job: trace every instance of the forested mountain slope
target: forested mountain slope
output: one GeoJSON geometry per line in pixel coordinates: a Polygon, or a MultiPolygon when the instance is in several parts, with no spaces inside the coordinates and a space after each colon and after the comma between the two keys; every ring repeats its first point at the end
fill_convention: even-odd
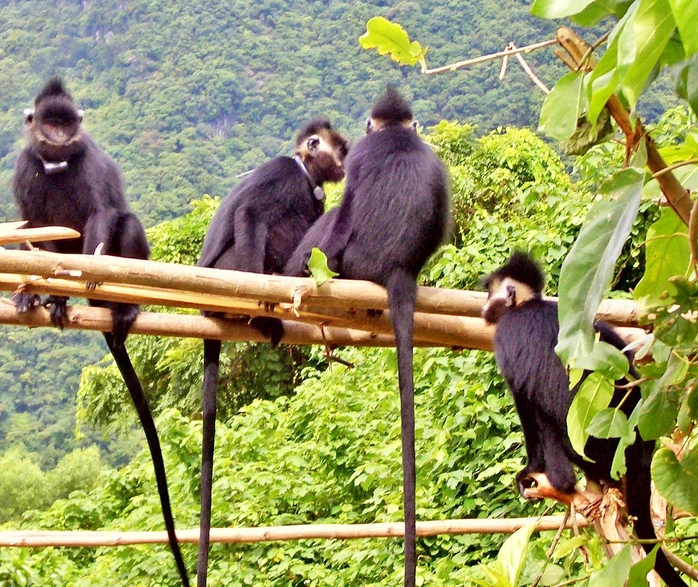
{"type": "MultiPolygon", "coordinates": [[[[435,65],[500,50],[511,40],[521,45],[552,37],[553,25],[528,16],[529,3],[520,0],[453,2],[442,0],[423,2],[344,1],[304,2],[278,0],[215,2],[208,0],[107,0],[46,2],[0,1],[0,218],[14,218],[9,185],[13,163],[21,144],[22,113],[48,75],[63,74],[80,106],[86,110],[85,125],[125,170],[129,196],[148,225],[183,214],[192,199],[204,193],[226,195],[236,175],[287,149],[298,125],[310,115],[327,115],[348,134],[357,137],[371,102],[389,80],[400,85],[414,101],[416,117],[427,126],[444,118],[472,121],[485,130],[508,124],[533,125],[543,97],[517,65],[513,65],[502,83],[497,79],[500,63],[493,62],[454,74],[424,78],[417,68],[405,69],[360,49],[358,41],[368,19],[380,14],[401,23],[431,49],[429,57],[435,65]]],[[[550,49],[528,56],[539,75],[552,84],[560,69],[550,49]]]]}

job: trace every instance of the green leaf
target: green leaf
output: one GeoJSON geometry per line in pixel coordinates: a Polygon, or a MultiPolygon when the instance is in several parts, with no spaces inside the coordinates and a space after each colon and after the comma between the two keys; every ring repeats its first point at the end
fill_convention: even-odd
{"type": "Polygon", "coordinates": [[[593,323],[598,306],[610,285],[616,261],[629,234],[638,211],[641,198],[644,172],[638,169],[628,168],[615,174],[602,187],[601,193],[607,195],[603,200],[596,202],[588,214],[584,225],[576,241],[564,262],[561,270],[559,290],[560,294],[559,305],[560,332],[556,351],[565,364],[590,354],[594,343],[593,323]]]}
{"type": "Polygon", "coordinates": [[[698,52],[698,35],[696,29],[698,22],[698,3],[694,0],[668,0],[675,21],[681,37],[681,39],[687,55],[693,54],[698,52]]]}
{"type": "MultiPolygon", "coordinates": [[[[619,54],[619,45],[623,39],[634,38],[623,33],[627,30],[632,31],[632,24],[637,7],[637,3],[633,3],[630,8],[617,24],[609,37],[606,51],[592,72],[588,74],[586,83],[589,105],[587,112],[587,117],[590,122],[594,123],[609,99],[616,89],[621,78],[621,73],[618,62],[619,54]]],[[[625,40],[623,52],[626,56],[630,51],[625,40]]]]}
{"type": "Polygon", "coordinates": [[[328,280],[338,275],[339,274],[329,269],[327,265],[327,257],[320,249],[313,247],[308,263],[308,267],[318,286],[320,286],[328,280]]]}
{"type": "Polygon", "coordinates": [[[517,586],[522,571],[528,548],[530,538],[537,525],[534,523],[522,527],[509,537],[505,542],[498,553],[497,560],[506,571],[507,575],[512,586],[517,586]]]}
{"type": "Polygon", "coordinates": [[[615,587],[623,585],[628,578],[632,564],[631,555],[631,545],[627,545],[617,554],[602,568],[593,572],[589,578],[588,587],[615,587]]]}
{"type": "Polygon", "coordinates": [[[578,454],[585,456],[584,448],[589,436],[587,429],[598,413],[607,408],[613,396],[614,386],[613,382],[598,373],[591,373],[580,387],[573,400],[567,416],[567,425],[569,437],[573,447],[578,454]]]}
{"type": "Polygon", "coordinates": [[[661,545],[660,544],[656,544],[650,553],[649,553],[638,562],[631,567],[628,579],[627,587],[647,587],[648,582],[646,577],[649,572],[653,570],[655,563],[657,553],[661,545]]]}
{"type": "Polygon", "coordinates": [[[390,55],[391,59],[402,65],[415,65],[425,56],[426,52],[417,41],[410,42],[407,32],[398,23],[393,23],[382,17],[373,17],[367,23],[367,31],[359,38],[359,42],[364,49],[376,48],[380,55],[390,55]]]}
{"type": "Polygon", "coordinates": [[[621,378],[628,373],[629,367],[627,356],[620,350],[611,344],[595,339],[591,353],[576,358],[573,363],[574,369],[589,370],[596,371],[608,378],[613,380],[621,378]]]}
{"type": "Polygon", "coordinates": [[[627,470],[625,456],[625,449],[634,443],[636,438],[636,433],[632,429],[630,433],[620,438],[616,447],[611,465],[611,477],[617,480],[624,476],[627,470]]]}
{"type": "Polygon", "coordinates": [[[647,307],[659,305],[663,292],[668,292],[673,296],[676,292],[675,286],[669,282],[670,278],[677,275],[685,275],[690,263],[690,250],[687,235],[687,227],[671,208],[663,208],[660,219],[650,226],[647,233],[645,273],[633,293],[635,300],[647,307]]]}
{"type": "Polygon", "coordinates": [[[531,14],[537,17],[547,19],[553,19],[562,18],[577,14],[582,11],[588,6],[594,2],[594,0],[535,0],[531,8],[531,14]]]}
{"type": "Polygon", "coordinates": [[[665,372],[658,381],[654,381],[643,390],[647,396],[642,405],[638,426],[644,440],[653,440],[669,433],[673,430],[679,409],[680,391],[669,387],[679,385],[685,378],[688,370],[688,363],[676,354],[672,354],[669,358],[665,372]]]}
{"type": "Polygon", "coordinates": [[[560,78],[551,91],[546,97],[541,110],[539,130],[560,141],[568,139],[575,131],[577,124],[577,120],[582,109],[582,84],[584,76],[584,72],[570,72],[560,78]]]}
{"type": "Polygon", "coordinates": [[[655,453],[652,463],[652,477],[659,492],[673,505],[694,515],[698,515],[698,492],[696,488],[698,484],[698,453],[694,452],[685,453],[683,459],[679,462],[673,451],[667,448],[661,448],[655,453]]]}
{"type": "Polygon", "coordinates": [[[668,0],[639,0],[639,4],[631,27],[626,27],[623,34],[623,41],[630,41],[627,43],[619,42],[618,62],[623,72],[620,77],[620,85],[632,108],[634,107],[644,87],[676,27],[668,0]]]}
{"type": "Polygon", "coordinates": [[[586,430],[588,434],[600,439],[619,438],[628,434],[629,430],[627,416],[618,408],[605,408],[596,414],[590,423],[586,430]]]}
{"type": "Polygon", "coordinates": [[[672,68],[676,93],[682,98],[687,101],[694,114],[698,115],[698,61],[695,57],[691,60],[672,68]]]}

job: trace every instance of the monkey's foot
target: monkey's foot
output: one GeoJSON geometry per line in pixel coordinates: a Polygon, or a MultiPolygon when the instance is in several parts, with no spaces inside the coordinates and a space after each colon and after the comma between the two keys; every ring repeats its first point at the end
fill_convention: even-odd
{"type": "Polygon", "coordinates": [[[532,473],[527,476],[536,484],[525,488],[522,494],[527,499],[538,499],[549,498],[565,504],[568,506],[573,505],[580,510],[592,503],[598,501],[601,495],[596,484],[590,485],[584,490],[579,487],[575,487],[575,493],[565,493],[558,490],[552,485],[544,473],[532,473]]]}
{"type": "Polygon", "coordinates": [[[62,330],[67,320],[67,302],[68,298],[64,296],[56,296],[50,295],[44,303],[44,306],[48,307],[52,324],[62,330]]]}
{"type": "Polygon", "coordinates": [[[33,308],[38,307],[42,303],[39,295],[20,292],[21,293],[15,293],[12,297],[12,301],[16,307],[17,313],[22,314],[33,308]]]}

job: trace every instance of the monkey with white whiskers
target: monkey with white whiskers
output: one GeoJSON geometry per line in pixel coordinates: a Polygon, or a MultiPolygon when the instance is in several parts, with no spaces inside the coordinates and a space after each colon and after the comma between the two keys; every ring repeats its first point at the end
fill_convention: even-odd
{"type": "MultiPolygon", "coordinates": [[[[482,311],[483,319],[497,326],[494,342],[496,362],[511,390],[523,430],[528,462],[516,478],[520,493],[527,498],[536,474],[544,474],[554,490],[562,495],[574,493],[576,481],[574,465],[578,466],[592,482],[621,485],[611,477],[612,463],[618,442],[618,438],[604,439],[589,437],[584,452],[593,462],[586,460],[574,450],[569,439],[566,423],[567,415],[574,396],[588,374],[571,390],[567,371],[555,351],[559,329],[557,303],[542,299],[545,278],[538,264],[526,254],[515,252],[505,264],[487,277],[488,299],[482,311]]],[[[643,441],[640,437],[626,449],[627,472],[625,482],[625,496],[628,512],[636,518],[635,531],[640,539],[656,539],[650,515],[651,479],[650,467],[654,448],[654,442],[643,441]]],[[[641,397],[640,387],[634,387],[628,396],[628,389],[616,387],[610,407],[621,406],[621,410],[629,417],[641,397]]],[[[654,569],[670,587],[687,587],[685,583],[668,561],[663,552],[658,550],[654,569]]],[[[601,340],[623,350],[625,343],[610,325],[601,321],[594,323],[601,340]]],[[[630,351],[626,353],[631,365],[631,374],[636,376],[630,351]]],[[[654,544],[642,544],[648,553],[654,544]]],[[[619,386],[628,381],[620,380],[619,386]]]]}

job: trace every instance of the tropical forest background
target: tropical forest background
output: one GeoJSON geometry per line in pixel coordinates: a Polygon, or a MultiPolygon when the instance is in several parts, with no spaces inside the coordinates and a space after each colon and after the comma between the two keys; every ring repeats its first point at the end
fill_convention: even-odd
{"type": "MultiPolygon", "coordinates": [[[[85,127],[123,169],[128,199],[147,227],[153,259],[194,265],[212,212],[242,174],[274,156],[290,153],[296,128],[311,116],[323,115],[352,140],[359,138],[371,103],[390,82],[410,99],[425,136],[451,170],[454,192],[454,236],[425,268],[422,284],[471,290],[517,246],[532,251],[549,273],[548,293],[555,294],[562,263],[603,180],[623,162],[623,147],[611,141],[575,158],[536,132],[544,95],[514,61],[500,80],[500,60],[430,78],[361,49],[358,38],[377,14],[398,22],[429,47],[430,65],[440,65],[554,37],[556,23],[531,17],[528,0],[305,2],[278,0],[91,0],[47,2],[0,0],[0,221],[17,220],[11,193],[12,166],[22,146],[23,111],[48,77],[60,73],[85,115],[85,127]]],[[[331,522],[348,523],[399,520],[401,508],[397,376],[393,349],[343,349],[337,353],[355,368],[327,364],[323,349],[229,343],[224,358],[220,392],[213,525],[223,527],[331,522]]],[[[0,333],[0,522],[5,528],[151,530],[163,526],[150,461],[127,394],[99,335],[3,327],[0,333]]],[[[517,498],[514,479],[525,457],[519,425],[509,395],[489,353],[420,349],[415,352],[419,519],[530,516],[546,508],[517,498]]],[[[212,585],[399,585],[401,576],[401,541],[358,540],[349,542],[310,541],[213,547],[210,576],[212,585]]],[[[158,421],[178,527],[198,525],[201,341],[132,337],[128,342],[158,421]]],[[[166,546],[95,549],[0,550],[0,585],[177,585],[177,574],[166,546]]],[[[420,574],[424,585],[466,585],[485,577],[482,565],[496,556],[504,537],[473,535],[419,540],[420,574]]],[[[641,98],[638,109],[660,146],[678,145],[695,129],[695,117],[674,95],[668,74],[661,74],[641,98]]],[[[642,241],[660,211],[648,193],[620,259],[612,295],[625,298],[643,275],[642,241]]],[[[601,564],[597,538],[583,534],[547,566],[545,585],[585,573],[576,547],[582,541],[592,554],[591,566],[601,564]]],[[[551,87],[567,70],[549,48],[525,56],[538,77],[551,87]]],[[[552,535],[534,541],[521,585],[531,583],[541,571],[552,535]]],[[[680,535],[697,534],[698,523],[683,521],[674,530],[680,535]]],[[[583,32],[591,42],[605,29],[603,22],[583,32]]],[[[192,570],[196,547],[183,547],[192,570]]],[[[683,543],[674,549],[686,555],[691,549],[683,543]]]]}

